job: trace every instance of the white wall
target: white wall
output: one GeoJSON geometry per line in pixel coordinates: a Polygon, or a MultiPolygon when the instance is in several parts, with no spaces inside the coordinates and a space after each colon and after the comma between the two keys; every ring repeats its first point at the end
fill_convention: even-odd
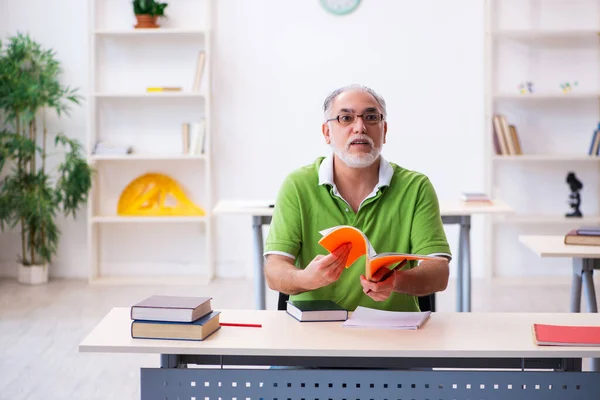
{"type": "MultiPolygon", "coordinates": [[[[219,4],[215,50],[214,87],[217,137],[215,153],[219,154],[220,172],[216,191],[221,198],[273,198],[283,178],[292,169],[311,162],[319,155],[328,153],[320,133],[323,100],[329,91],[347,83],[360,82],[372,87],[384,96],[388,104],[389,123],[388,142],[384,147],[384,156],[400,165],[421,171],[430,176],[441,198],[455,199],[463,190],[481,190],[484,186],[483,157],[483,10],[481,1],[364,1],[354,14],[341,18],[326,14],[316,2],[262,1],[226,1],[219,4]]],[[[251,254],[250,220],[245,217],[219,217],[218,233],[230,236],[220,247],[220,262],[233,265],[251,254]],[[236,252],[227,252],[230,243],[236,243],[236,252]]],[[[474,247],[474,264],[480,272],[482,241],[476,240],[474,247]]],[[[450,241],[456,242],[455,227],[448,227],[450,241]]]]}
{"type": "MultiPolygon", "coordinates": [[[[327,14],[316,1],[266,0],[220,0],[216,2],[212,68],[213,82],[213,141],[215,180],[215,199],[274,198],[285,174],[329,151],[321,139],[322,102],[327,93],[341,85],[356,82],[371,86],[386,98],[388,105],[388,144],[383,148],[386,158],[405,167],[422,171],[430,177],[441,199],[456,199],[461,192],[483,190],[485,186],[484,155],[483,2],[476,0],[392,0],[364,1],[355,13],[341,18],[327,14]]],[[[87,92],[88,56],[87,2],[79,0],[66,0],[51,3],[29,0],[4,0],[3,12],[0,16],[0,33],[4,36],[26,30],[45,46],[54,48],[65,69],[64,81],[87,92]],[[57,24],[61,19],[69,24],[57,24]]],[[[218,274],[225,276],[251,275],[252,239],[249,219],[245,217],[222,216],[216,218],[218,274]]],[[[87,269],[85,214],[76,221],[61,223],[63,238],[59,254],[52,269],[53,276],[86,277],[87,269]]],[[[85,111],[82,107],[72,117],[55,124],[70,135],[84,141],[85,111]]],[[[0,261],[7,263],[0,273],[13,274],[9,266],[17,247],[15,234],[5,233],[0,236],[0,261]]],[[[474,276],[482,276],[482,228],[477,220],[473,234],[474,276]]],[[[457,236],[455,227],[448,227],[447,232],[455,253],[457,236]]],[[[177,0],[172,0],[170,7],[177,6],[177,0]]]]}
{"type": "MultiPolygon", "coordinates": [[[[0,33],[3,41],[9,35],[15,35],[17,31],[29,34],[45,47],[54,49],[64,71],[63,81],[73,87],[80,88],[80,94],[87,97],[88,83],[87,69],[88,53],[87,18],[88,13],[86,0],[63,0],[56,2],[33,0],[1,0],[0,33]]],[[[78,215],[76,221],[59,218],[59,227],[63,233],[55,265],[52,271],[52,275],[80,277],[85,276],[87,263],[85,207],[78,215]]],[[[62,132],[85,143],[86,131],[86,108],[82,107],[73,107],[70,119],[64,117],[59,120],[51,116],[48,122],[49,131],[62,132]]],[[[17,233],[0,233],[0,275],[16,275],[16,268],[14,262],[20,250],[20,239],[17,233]]],[[[49,168],[58,161],[48,159],[49,168]]]]}

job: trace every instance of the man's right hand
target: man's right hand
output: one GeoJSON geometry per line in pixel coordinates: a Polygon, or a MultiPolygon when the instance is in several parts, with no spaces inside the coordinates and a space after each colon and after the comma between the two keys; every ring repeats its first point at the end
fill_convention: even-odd
{"type": "Polygon", "coordinates": [[[328,285],[338,280],[344,270],[346,262],[352,246],[349,242],[340,246],[331,253],[325,256],[321,255],[317,255],[307,266],[304,270],[299,271],[302,279],[302,286],[307,290],[314,290],[328,285]]]}

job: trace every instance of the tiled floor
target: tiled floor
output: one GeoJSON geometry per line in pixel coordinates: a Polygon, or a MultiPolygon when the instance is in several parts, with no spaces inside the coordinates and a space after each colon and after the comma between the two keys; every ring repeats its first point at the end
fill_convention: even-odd
{"type": "MultiPolygon", "coordinates": [[[[117,306],[127,307],[151,294],[176,294],[212,296],[214,309],[253,309],[253,283],[247,280],[218,280],[207,286],[177,286],[167,287],[133,286],[91,286],[82,281],[55,280],[45,286],[32,287],[22,286],[12,280],[0,280],[0,399],[20,400],[73,399],[139,399],[139,368],[143,366],[158,366],[158,357],[151,355],[137,355],[78,353],[78,344],[111,308],[117,306]]],[[[473,286],[473,311],[506,312],[567,312],[569,303],[569,278],[542,283],[538,281],[501,280],[490,284],[474,281],[473,286]]],[[[438,311],[453,311],[455,306],[455,292],[452,285],[437,297],[438,311]]],[[[267,301],[268,309],[276,309],[276,293],[269,291],[267,301]]]]}

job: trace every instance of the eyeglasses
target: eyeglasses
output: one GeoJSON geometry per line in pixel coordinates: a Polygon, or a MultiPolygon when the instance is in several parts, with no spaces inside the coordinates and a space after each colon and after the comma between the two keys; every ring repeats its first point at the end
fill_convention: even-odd
{"type": "Polygon", "coordinates": [[[337,117],[331,118],[326,120],[326,122],[331,122],[329,121],[337,120],[341,125],[346,126],[355,123],[358,117],[362,118],[365,124],[373,125],[378,123],[383,120],[383,115],[380,113],[366,113],[361,115],[357,114],[349,113],[341,113],[337,117]]]}

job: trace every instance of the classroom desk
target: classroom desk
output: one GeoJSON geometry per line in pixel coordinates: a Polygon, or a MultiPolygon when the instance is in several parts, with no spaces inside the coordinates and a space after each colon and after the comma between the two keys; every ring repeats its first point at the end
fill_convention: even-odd
{"type": "Polygon", "coordinates": [[[150,340],[130,338],[130,308],[113,308],[79,345],[79,352],[105,353],[160,354],[160,368],[141,368],[141,396],[142,400],[167,399],[375,399],[444,399],[459,398],[512,399],[592,399],[600,393],[600,372],[581,371],[581,358],[600,357],[600,347],[535,346],[532,337],[532,323],[583,325],[600,325],[600,314],[565,313],[436,313],[417,331],[341,327],[341,322],[300,323],[282,311],[248,310],[221,310],[221,322],[261,323],[262,328],[223,327],[204,341],[150,340]],[[307,366],[303,369],[270,369],[265,366],[307,366]],[[204,366],[200,368],[186,368],[192,364],[204,366]]]}
{"type": "MultiPolygon", "coordinates": [[[[457,258],[457,288],[456,311],[471,312],[471,259],[470,240],[471,216],[475,214],[503,214],[512,213],[512,209],[505,203],[495,199],[493,204],[466,204],[460,201],[450,202],[440,202],[440,210],[443,224],[459,224],[459,242],[457,258]]],[[[262,310],[266,308],[265,297],[265,281],[263,275],[264,260],[263,253],[264,244],[262,226],[270,224],[274,208],[267,206],[274,203],[267,201],[219,201],[213,211],[216,214],[243,214],[252,216],[252,224],[254,240],[254,273],[255,295],[255,308],[262,310]]]]}
{"type": "Polygon", "coordinates": [[[600,269],[600,246],[564,245],[564,235],[521,235],[518,240],[531,250],[541,257],[565,257],[572,258],[573,262],[573,268],[571,292],[570,307],[570,312],[580,312],[581,308],[582,283],[586,300],[587,308],[589,312],[597,313],[597,304],[593,278],[593,269],[600,269]]]}

